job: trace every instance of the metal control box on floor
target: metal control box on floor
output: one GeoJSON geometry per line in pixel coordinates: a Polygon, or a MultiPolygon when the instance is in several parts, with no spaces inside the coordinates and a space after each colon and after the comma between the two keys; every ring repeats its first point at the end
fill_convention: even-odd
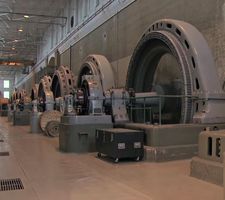
{"type": "Polygon", "coordinates": [[[140,160],[143,158],[144,154],[144,135],[143,131],[119,128],[114,128],[110,129],[97,129],[96,132],[96,147],[98,154],[100,157],[102,153],[112,158],[116,161],[117,163],[119,159],[128,158],[137,158],[135,159],[140,160]]]}

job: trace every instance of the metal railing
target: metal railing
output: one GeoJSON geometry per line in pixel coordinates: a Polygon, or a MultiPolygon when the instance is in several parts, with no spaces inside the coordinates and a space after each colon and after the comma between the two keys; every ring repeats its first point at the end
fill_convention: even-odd
{"type": "Polygon", "coordinates": [[[149,123],[151,124],[156,123],[160,125],[162,124],[163,109],[165,105],[166,99],[171,99],[175,101],[180,102],[180,105],[178,106],[181,106],[181,102],[186,102],[190,101],[190,103],[194,105],[194,102],[202,100],[203,101],[208,101],[205,99],[199,99],[199,98],[195,96],[179,95],[157,95],[159,96],[145,97],[133,97],[131,101],[135,103],[136,99],[143,99],[143,104],[141,105],[137,105],[134,103],[129,104],[127,107],[129,115],[131,121],[134,121],[134,117],[133,117],[135,112],[139,112],[139,117],[141,112],[143,114],[142,118],[143,120],[139,122],[141,123],[149,123]],[[153,103],[155,104],[152,106],[147,105],[152,101],[149,99],[154,99],[154,103],[157,99],[157,104],[153,103]],[[154,118],[155,120],[157,118],[153,116],[158,116],[158,122],[154,122],[154,118]]]}

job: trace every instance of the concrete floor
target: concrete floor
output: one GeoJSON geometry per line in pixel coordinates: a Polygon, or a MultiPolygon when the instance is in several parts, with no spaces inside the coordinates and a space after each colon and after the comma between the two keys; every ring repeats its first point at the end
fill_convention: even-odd
{"type": "Polygon", "coordinates": [[[223,188],[215,185],[198,180],[189,176],[189,168],[190,160],[179,161],[163,163],[135,162],[123,162],[116,164],[103,160],[97,159],[94,154],[63,154],[58,151],[58,142],[57,138],[48,138],[42,135],[32,134],[29,133],[29,127],[25,126],[19,127],[14,127],[7,122],[6,118],[0,118],[0,139],[4,139],[4,143],[0,143],[0,152],[9,150],[10,156],[0,157],[0,179],[9,178],[21,178],[26,189],[18,191],[0,192],[0,200],[23,200],[27,199],[32,200],[92,200],[167,200],[223,200],[223,188]]]}

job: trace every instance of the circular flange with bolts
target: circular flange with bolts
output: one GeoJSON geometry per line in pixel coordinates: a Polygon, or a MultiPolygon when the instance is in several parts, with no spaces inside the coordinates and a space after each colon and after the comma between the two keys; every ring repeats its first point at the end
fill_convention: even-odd
{"type": "Polygon", "coordinates": [[[19,97],[20,101],[26,104],[27,104],[31,103],[31,99],[27,94],[26,90],[24,89],[22,89],[19,93],[19,97]]]}
{"type": "Polygon", "coordinates": [[[68,67],[64,66],[60,66],[55,72],[53,76],[52,81],[51,88],[53,92],[54,98],[63,97],[67,95],[72,94],[75,87],[76,86],[75,77],[73,73],[68,67]]]}
{"type": "Polygon", "coordinates": [[[38,84],[36,84],[32,87],[31,94],[31,99],[32,101],[37,99],[38,97],[38,84]]]}
{"type": "Polygon", "coordinates": [[[45,102],[47,101],[50,102],[54,100],[52,91],[51,90],[51,84],[52,80],[50,76],[44,76],[41,80],[38,87],[38,97],[40,101],[40,99],[45,102]]]}
{"type": "Polygon", "coordinates": [[[85,60],[81,67],[78,77],[78,79],[77,86],[82,89],[81,90],[83,94],[83,114],[99,114],[103,112],[103,97],[106,91],[110,89],[115,87],[114,77],[113,73],[112,68],[109,62],[104,56],[100,55],[89,55],[85,60]],[[89,97],[95,98],[99,100],[89,100],[89,97]]]}
{"type": "Polygon", "coordinates": [[[23,89],[19,91],[19,99],[21,100],[26,96],[27,96],[26,90],[23,89]]]}
{"type": "Polygon", "coordinates": [[[179,123],[187,123],[192,121],[194,114],[205,110],[207,105],[201,102],[201,106],[195,103],[189,98],[187,96],[196,96],[201,98],[216,97],[224,96],[218,80],[218,76],[216,73],[215,66],[211,52],[206,41],[200,32],[193,26],[185,22],[171,19],[163,19],[165,20],[160,20],[152,24],[149,28],[143,35],[136,48],[131,58],[128,70],[127,80],[126,84],[127,88],[132,88],[137,92],[147,92],[153,89],[156,70],[161,58],[166,54],[170,54],[175,58],[179,65],[182,93],[180,94],[186,96],[181,103],[180,116],[179,123]]]}
{"type": "Polygon", "coordinates": [[[17,98],[18,100],[18,95],[19,97],[18,92],[19,91],[15,90],[12,95],[12,101],[16,101],[17,98]]]}

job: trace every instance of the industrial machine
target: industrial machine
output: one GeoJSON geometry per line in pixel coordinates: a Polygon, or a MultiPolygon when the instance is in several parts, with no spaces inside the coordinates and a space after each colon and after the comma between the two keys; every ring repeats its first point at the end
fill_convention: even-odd
{"type": "Polygon", "coordinates": [[[43,114],[44,112],[48,112],[48,113],[54,110],[54,98],[53,94],[51,90],[51,86],[52,80],[51,76],[47,75],[44,75],[37,86],[37,83],[32,89],[31,95],[33,106],[33,110],[31,116],[31,133],[39,133],[44,132],[45,134],[46,124],[51,120],[50,118],[46,120],[46,113],[44,117],[43,118],[43,114]]]}
{"type": "Polygon", "coordinates": [[[77,88],[73,88],[73,92],[72,95],[67,95],[65,98],[65,110],[64,114],[61,118],[60,126],[59,143],[59,147],[61,151],[70,152],[91,152],[96,150],[95,143],[95,130],[98,128],[110,128],[113,126],[111,116],[106,114],[103,109],[103,91],[114,87],[115,85],[113,77],[113,73],[110,65],[105,57],[93,55],[88,57],[82,66],[79,74],[77,84],[77,88]],[[101,72],[100,69],[104,69],[101,72]]]}
{"type": "MultiPolygon", "coordinates": [[[[114,77],[111,65],[105,57],[101,55],[89,55],[82,65],[77,80],[77,86],[70,95],[65,96],[65,110],[64,114],[61,118],[59,140],[60,150],[68,152],[91,152],[96,151],[95,136],[95,130],[100,129],[112,128],[113,124],[116,125],[123,123],[129,122],[127,107],[128,106],[134,103],[138,103],[152,106],[158,104],[156,91],[148,92],[136,93],[132,90],[127,90],[123,88],[115,89],[115,84],[114,77]]],[[[56,89],[54,93],[58,93],[56,89]]]]}
{"type": "MultiPolygon", "coordinates": [[[[137,92],[145,92],[150,91],[154,88],[160,86],[164,93],[161,97],[164,101],[164,106],[156,117],[159,123],[150,125],[141,123],[137,124],[129,123],[124,125],[125,128],[138,129],[144,130],[146,134],[146,156],[147,160],[159,161],[189,158],[197,154],[198,138],[199,133],[207,127],[213,129],[214,125],[220,129],[224,129],[225,115],[225,103],[224,92],[220,84],[212,55],[207,43],[201,33],[195,27],[185,22],[176,20],[167,19],[157,21],[151,25],[143,35],[132,55],[128,69],[127,82],[127,88],[132,88],[137,92]]],[[[144,115],[142,110],[133,112],[133,118],[134,122],[140,122],[144,115]]]]}
{"type": "MultiPolygon", "coordinates": [[[[82,152],[95,151],[95,130],[116,127],[138,130],[143,130],[145,134],[145,156],[147,160],[158,161],[189,158],[197,154],[198,140],[199,133],[208,127],[212,130],[215,126],[221,129],[225,128],[225,94],[220,84],[211,52],[202,34],[193,26],[183,21],[164,19],[153,23],[142,36],[131,57],[127,75],[126,87],[117,89],[112,68],[108,60],[103,55],[91,55],[86,58],[76,78],[69,68],[62,66],[57,69],[52,77],[45,76],[41,81],[38,87],[38,103],[43,111],[50,111],[57,110],[63,114],[60,120],[59,129],[55,128],[59,133],[59,142],[60,150],[68,152],[82,152]]],[[[49,130],[54,130],[52,123],[49,130]]]]}
{"type": "Polygon", "coordinates": [[[32,88],[31,93],[32,107],[33,105],[32,111],[30,117],[30,123],[31,133],[38,133],[42,132],[40,125],[40,117],[42,113],[40,111],[39,113],[38,106],[38,90],[39,84],[35,84],[32,88]]]}
{"type": "Polygon", "coordinates": [[[117,126],[132,129],[144,130],[145,134],[146,156],[147,160],[160,161],[178,159],[189,158],[197,154],[198,134],[207,127],[212,127],[225,128],[225,95],[219,82],[218,76],[216,72],[211,52],[203,36],[196,28],[189,24],[181,21],[165,19],[155,22],[143,35],[132,55],[128,69],[126,88],[122,89],[115,88],[114,78],[111,66],[104,56],[92,55],[88,56],[81,68],[77,81],[77,87],[74,91],[73,95],[67,98],[67,105],[64,116],[61,118],[60,139],[60,149],[67,151],[77,151],[73,148],[79,146],[75,143],[80,137],[93,138],[93,132],[91,137],[86,125],[92,123],[96,130],[98,127],[97,117],[105,124],[112,122],[117,126]],[[78,130],[74,131],[78,126],[84,127],[85,124],[86,129],[81,131],[78,130]],[[76,131],[80,136],[74,137],[76,131]],[[149,111],[145,108],[150,108],[149,111]]]}
{"type": "Polygon", "coordinates": [[[59,123],[61,115],[64,111],[64,96],[70,94],[75,86],[75,82],[74,77],[71,71],[68,67],[64,66],[60,66],[54,73],[52,77],[48,76],[47,75],[43,77],[38,85],[36,84],[32,89],[31,94],[31,98],[33,101],[33,111],[31,117],[31,132],[35,133],[42,132],[49,136],[53,137],[58,136],[59,123]]]}
{"type": "MultiPolygon", "coordinates": [[[[54,110],[54,98],[52,90],[51,92],[51,88],[52,78],[50,76],[46,75],[40,80],[38,88],[38,94],[37,98],[38,100],[39,110],[42,112],[47,111],[54,110]]],[[[34,90],[32,93],[35,92],[34,90]]]]}
{"type": "Polygon", "coordinates": [[[32,101],[39,99],[38,98],[38,90],[39,84],[35,84],[32,88],[31,92],[31,96],[30,97],[32,101]]]}
{"type": "Polygon", "coordinates": [[[14,91],[15,92],[13,92],[11,97],[9,101],[8,108],[8,122],[12,122],[13,118],[13,112],[16,108],[16,101],[18,98],[18,93],[16,88],[14,91]]]}
{"type": "MultiPolygon", "coordinates": [[[[47,126],[52,120],[59,121],[60,117],[59,112],[55,111],[54,112],[55,102],[53,94],[53,93],[51,89],[52,79],[50,76],[46,75],[40,80],[39,84],[35,84],[31,92],[31,97],[33,105],[33,109],[31,115],[31,133],[38,133],[42,132],[48,135],[55,136],[55,134],[47,134],[46,128],[47,126]]],[[[52,129],[50,130],[54,130],[56,129],[52,129]]]]}
{"type": "Polygon", "coordinates": [[[14,108],[10,110],[9,116],[10,114],[12,115],[12,119],[13,125],[29,125],[30,123],[30,115],[32,108],[31,100],[27,93],[23,88],[22,90],[18,91],[16,89],[13,95],[12,107],[14,108]]]}
{"type": "Polygon", "coordinates": [[[151,25],[148,30],[144,33],[135,50],[130,61],[127,78],[127,88],[132,88],[137,92],[143,92],[150,91],[159,84],[162,87],[165,95],[180,95],[184,97],[177,101],[170,101],[166,98],[164,110],[162,116],[169,112],[173,115],[179,115],[170,118],[170,123],[199,123],[203,124],[210,123],[225,123],[225,98],[225,94],[219,81],[211,51],[210,50],[207,43],[201,33],[196,28],[189,24],[181,21],[167,19],[158,21],[151,25]],[[168,107],[175,108],[172,112],[168,107]],[[171,65],[167,66],[169,62],[171,65]]]}
{"type": "Polygon", "coordinates": [[[6,98],[0,98],[0,116],[8,116],[8,108],[9,100],[6,98]]]}

